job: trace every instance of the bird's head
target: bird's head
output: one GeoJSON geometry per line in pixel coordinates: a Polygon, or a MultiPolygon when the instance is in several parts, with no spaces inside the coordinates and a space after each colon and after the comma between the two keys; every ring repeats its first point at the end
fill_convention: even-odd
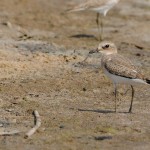
{"type": "Polygon", "coordinates": [[[108,55],[111,54],[117,53],[117,49],[114,43],[105,41],[101,42],[96,50],[92,50],[89,52],[90,54],[95,53],[100,53],[108,55]]]}

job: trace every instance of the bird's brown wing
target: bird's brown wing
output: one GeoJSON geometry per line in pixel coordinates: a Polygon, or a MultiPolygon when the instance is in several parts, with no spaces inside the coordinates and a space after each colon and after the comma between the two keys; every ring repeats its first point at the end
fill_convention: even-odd
{"type": "Polygon", "coordinates": [[[82,3],[76,6],[75,6],[69,10],[70,12],[83,10],[84,9],[90,9],[101,6],[106,4],[108,0],[87,0],[82,3]]]}
{"type": "Polygon", "coordinates": [[[143,76],[135,65],[128,59],[118,54],[114,54],[116,55],[112,55],[109,57],[106,56],[104,65],[107,70],[108,71],[113,74],[124,77],[128,78],[137,79],[135,78],[142,79],[143,79],[143,76]]]}

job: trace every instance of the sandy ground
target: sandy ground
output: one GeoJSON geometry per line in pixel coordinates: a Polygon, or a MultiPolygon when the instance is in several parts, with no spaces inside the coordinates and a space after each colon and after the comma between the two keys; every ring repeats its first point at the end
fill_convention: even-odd
{"type": "MultiPolygon", "coordinates": [[[[17,150],[21,149],[28,150],[98,150],[102,149],[123,150],[131,149],[134,150],[150,150],[150,87],[144,85],[135,87],[136,92],[133,107],[133,114],[125,113],[129,110],[131,91],[124,95],[124,87],[120,85],[118,105],[118,113],[114,113],[114,104],[113,85],[105,76],[101,70],[100,63],[100,55],[91,55],[84,65],[79,64],[87,55],[90,50],[97,47],[99,43],[97,39],[98,35],[95,19],[95,13],[91,12],[65,13],[65,10],[78,1],[60,0],[0,0],[0,68],[1,72],[0,77],[0,132],[4,131],[19,130],[23,132],[21,134],[12,136],[0,136],[0,149],[17,150]],[[32,113],[35,108],[40,113],[42,121],[42,125],[38,132],[29,139],[24,139],[24,133],[34,125],[32,113]]],[[[104,39],[115,42],[121,54],[133,60],[135,64],[141,68],[148,78],[150,74],[150,0],[122,0],[115,8],[110,11],[104,21],[104,39]]]]}

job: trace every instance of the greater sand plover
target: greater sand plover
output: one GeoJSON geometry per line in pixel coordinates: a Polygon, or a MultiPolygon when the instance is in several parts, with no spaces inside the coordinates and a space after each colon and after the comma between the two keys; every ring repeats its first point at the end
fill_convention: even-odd
{"type": "Polygon", "coordinates": [[[116,107],[117,93],[117,85],[120,84],[127,84],[131,86],[132,92],[131,105],[130,103],[129,113],[133,112],[132,111],[132,107],[134,95],[134,90],[133,85],[140,84],[150,84],[150,80],[145,77],[144,76],[138,68],[128,59],[122,56],[117,53],[117,49],[114,43],[110,42],[102,41],[104,42],[101,42],[96,50],[93,50],[88,53],[93,53],[100,52],[102,55],[101,62],[102,68],[104,72],[112,81],[114,85],[115,91],[115,111],[116,113],[117,105],[116,107]]]}
{"type": "Polygon", "coordinates": [[[118,0],[85,0],[84,2],[78,5],[73,7],[74,8],[69,9],[68,12],[73,12],[80,11],[89,10],[97,12],[97,16],[96,21],[98,27],[99,35],[99,40],[102,40],[103,26],[102,17],[101,20],[101,24],[99,20],[100,15],[101,13],[104,17],[106,16],[108,11],[120,1],[118,0]],[[101,29],[100,31],[100,27],[101,25],[101,29]]]}

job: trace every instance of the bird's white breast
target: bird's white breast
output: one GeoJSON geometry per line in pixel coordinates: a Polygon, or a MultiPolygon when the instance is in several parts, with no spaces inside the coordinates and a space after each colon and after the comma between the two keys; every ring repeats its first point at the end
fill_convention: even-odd
{"type": "Polygon", "coordinates": [[[103,67],[104,73],[105,73],[107,77],[111,79],[113,83],[118,84],[127,84],[131,85],[142,84],[147,84],[144,80],[140,79],[132,79],[120,76],[113,74],[109,72],[108,71],[107,69],[103,67]]]}

